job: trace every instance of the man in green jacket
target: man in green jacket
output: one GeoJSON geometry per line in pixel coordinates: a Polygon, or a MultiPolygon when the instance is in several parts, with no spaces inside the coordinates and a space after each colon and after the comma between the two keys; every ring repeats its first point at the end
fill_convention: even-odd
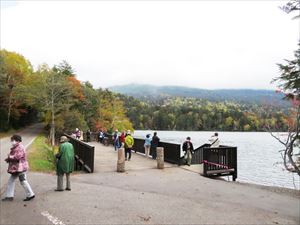
{"type": "Polygon", "coordinates": [[[129,154],[128,161],[130,161],[131,157],[131,151],[133,147],[134,143],[134,140],[132,136],[131,137],[130,129],[129,131],[128,129],[127,134],[125,138],[125,160],[127,160],[127,154],[129,154]]]}
{"type": "Polygon", "coordinates": [[[63,177],[65,173],[66,175],[66,190],[71,191],[70,179],[70,175],[73,171],[74,165],[74,149],[72,144],[68,142],[68,138],[66,136],[62,136],[60,139],[60,143],[59,150],[58,154],[56,155],[57,161],[57,189],[54,191],[63,191],[63,177]]]}

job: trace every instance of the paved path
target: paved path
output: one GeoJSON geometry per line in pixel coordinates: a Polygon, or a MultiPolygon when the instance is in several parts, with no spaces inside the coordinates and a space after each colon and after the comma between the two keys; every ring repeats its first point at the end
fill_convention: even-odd
{"type": "Polygon", "coordinates": [[[156,170],[156,162],[134,153],[130,162],[126,162],[126,173],[116,173],[117,154],[112,147],[107,147],[93,142],[96,147],[95,156],[95,173],[89,174],[79,172],[72,175],[72,192],[55,192],[56,178],[55,174],[29,173],[28,177],[37,197],[31,202],[25,204],[22,200],[24,193],[18,184],[14,201],[1,203],[1,224],[141,224],[299,224],[299,195],[286,192],[279,193],[253,185],[248,185],[205,178],[185,167],[179,167],[167,163],[164,170],[156,170]]]}

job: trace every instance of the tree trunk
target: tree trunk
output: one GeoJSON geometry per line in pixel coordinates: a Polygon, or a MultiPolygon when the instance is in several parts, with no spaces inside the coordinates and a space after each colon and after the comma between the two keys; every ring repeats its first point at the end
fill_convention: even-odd
{"type": "Polygon", "coordinates": [[[8,108],[7,123],[9,126],[11,113],[12,103],[12,94],[13,92],[11,87],[10,90],[9,99],[8,108]]]}
{"type": "MultiPolygon", "coordinates": [[[[55,116],[54,101],[54,91],[52,88],[51,95],[52,93],[51,100],[51,115],[52,113],[51,117],[52,115],[51,126],[50,135],[51,141],[51,145],[54,146],[55,144],[55,116]]],[[[52,81],[53,83],[53,79],[52,77],[52,81]]]]}
{"type": "Polygon", "coordinates": [[[50,133],[51,145],[54,146],[55,144],[55,124],[54,115],[54,111],[52,111],[52,115],[51,128],[50,133]]]}

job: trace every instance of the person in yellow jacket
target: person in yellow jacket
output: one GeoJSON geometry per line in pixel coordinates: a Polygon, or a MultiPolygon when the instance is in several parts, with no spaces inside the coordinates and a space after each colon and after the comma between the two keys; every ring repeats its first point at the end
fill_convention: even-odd
{"type": "Polygon", "coordinates": [[[134,143],[134,139],[131,135],[130,129],[129,131],[128,129],[127,134],[125,138],[125,160],[127,160],[127,156],[129,153],[128,160],[129,162],[131,158],[131,151],[133,147],[134,143]]]}

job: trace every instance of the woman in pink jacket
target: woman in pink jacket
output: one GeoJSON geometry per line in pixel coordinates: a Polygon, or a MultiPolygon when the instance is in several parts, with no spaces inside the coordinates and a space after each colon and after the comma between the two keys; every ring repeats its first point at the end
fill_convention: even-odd
{"type": "Polygon", "coordinates": [[[28,201],[34,198],[35,196],[29,184],[26,179],[26,172],[29,168],[28,163],[26,158],[26,154],[24,146],[21,144],[22,140],[21,136],[17,135],[13,135],[11,138],[11,142],[12,146],[9,154],[5,161],[9,164],[7,172],[11,174],[10,178],[9,178],[7,186],[6,195],[4,199],[1,200],[4,201],[12,201],[14,197],[15,180],[18,178],[25,191],[26,195],[26,197],[23,201],[28,201]]]}

